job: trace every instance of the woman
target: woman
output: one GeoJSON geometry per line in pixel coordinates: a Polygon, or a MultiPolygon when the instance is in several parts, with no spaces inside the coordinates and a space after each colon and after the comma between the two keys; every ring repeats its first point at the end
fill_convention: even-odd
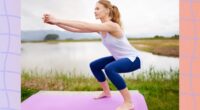
{"type": "Polygon", "coordinates": [[[128,72],[130,72],[140,68],[140,60],[138,56],[138,52],[131,46],[126,37],[121,26],[120,18],[120,14],[118,8],[114,5],[111,4],[110,1],[106,0],[99,0],[96,4],[95,11],[95,15],[96,19],[100,19],[101,20],[100,24],[84,22],[80,21],[68,20],[64,20],[58,19],[48,14],[44,14],[44,19],[43,17],[44,22],[50,24],[55,25],[64,29],[68,31],[75,32],[96,32],[101,35],[102,43],[103,41],[104,46],[108,49],[112,56],[109,56],[98,59],[90,63],[90,66],[91,70],[95,77],[97,79],[103,90],[103,92],[97,97],[95,97],[95,99],[99,99],[107,97],[111,97],[111,95],[107,80],[102,69],[104,69],[107,76],[120,92],[124,100],[123,104],[122,104],[115,110],[133,110],[134,107],[132,102],[130,93],[123,78],[119,75],[119,73],[128,72]]]}

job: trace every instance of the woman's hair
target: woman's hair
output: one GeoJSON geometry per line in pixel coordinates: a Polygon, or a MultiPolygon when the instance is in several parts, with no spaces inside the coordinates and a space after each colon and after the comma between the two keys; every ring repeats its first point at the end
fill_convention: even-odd
{"type": "Polygon", "coordinates": [[[112,3],[108,0],[99,0],[98,3],[102,4],[104,7],[109,9],[110,11],[109,16],[111,17],[111,21],[112,21],[120,25],[121,26],[122,26],[120,18],[120,13],[117,6],[110,4],[112,3]]]}

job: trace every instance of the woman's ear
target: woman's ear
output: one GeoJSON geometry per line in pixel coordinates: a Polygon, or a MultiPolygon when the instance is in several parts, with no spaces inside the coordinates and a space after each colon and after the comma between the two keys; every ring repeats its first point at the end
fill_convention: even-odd
{"type": "Polygon", "coordinates": [[[106,12],[108,15],[110,11],[107,7],[106,12]]]}

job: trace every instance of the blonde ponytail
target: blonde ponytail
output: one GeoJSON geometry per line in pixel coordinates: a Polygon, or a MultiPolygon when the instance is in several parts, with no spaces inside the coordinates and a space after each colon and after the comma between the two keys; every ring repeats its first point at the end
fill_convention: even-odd
{"type": "Polygon", "coordinates": [[[118,6],[117,8],[114,4],[112,7],[112,8],[111,12],[112,10],[111,14],[112,12],[112,17],[111,21],[112,21],[120,25],[121,26],[120,13],[118,9],[118,6]]]}

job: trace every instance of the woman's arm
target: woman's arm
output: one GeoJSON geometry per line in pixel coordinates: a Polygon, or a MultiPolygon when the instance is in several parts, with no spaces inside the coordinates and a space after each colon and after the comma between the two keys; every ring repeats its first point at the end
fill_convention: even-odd
{"type": "Polygon", "coordinates": [[[100,31],[108,32],[112,32],[116,31],[117,27],[118,26],[113,23],[109,22],[108,22],[100,24],[95,23],[91,23],[79,21],[69,20],[57,20],[57,23],[55,24],[62,25],[63,25],[79,29],[84,30],[95,32],[102,32],[100,31]]]}
{"type": "Polygon", "coordinates": [[[79,29],[66,26],[61,24],[57,24],[57,26],[65,30],[72,32],[77,32],[82,33],[89,32],[93,32],[91,31],[90,31],[79,29]]]}
{"type": "Polygon", "coordinates": [[[108,22],[103,23],[99,24],[95,23],[91,23],[79,21],[71,20],[64,20],[58,19],[48,14],[45,14],[45,22],[47,22],[58,25],[65,25],[65,26],[78,29],[91,32],[98,32],[102,31],[107,32],[113,32],[118,31],[116,30],[120,28],[119,27],[116,23],[108,22]]]}

